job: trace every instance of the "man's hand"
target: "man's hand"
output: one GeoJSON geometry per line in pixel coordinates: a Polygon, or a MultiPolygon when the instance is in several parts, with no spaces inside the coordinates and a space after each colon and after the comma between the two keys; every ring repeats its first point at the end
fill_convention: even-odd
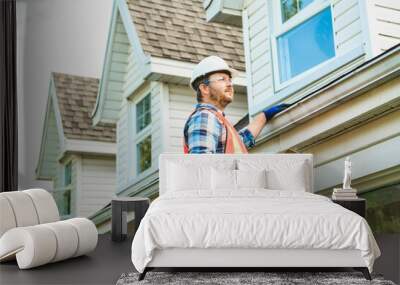
{"type": "Polygon", "coordinates": [[[265,116],[267,121],[271,120],[275,115],[284,110],[290,106],[292,105],[288,104],[282,103],[277,105],[276,105],[264,110],[263,111],[263,112],[265,116]]]}
{"type": "Polygon", "coordinates": [[[286,104],[282,103],[264,110],[261,114],[261,111],[252,121],[248,126],[248,130],[252,133],[253,137],[256,138],[264,127],[267,122],[268,121],[278,113],[292,105],[290,104],[286,104]]]}

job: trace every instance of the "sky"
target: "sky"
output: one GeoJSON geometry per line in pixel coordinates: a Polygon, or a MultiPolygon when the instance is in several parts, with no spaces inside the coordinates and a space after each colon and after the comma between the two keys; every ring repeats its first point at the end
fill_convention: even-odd
{"type": "Polygon", "coordinates": [[[51,190],[53,185],[49,182],[36,180],[35,173],[39,154],[48,93],[50,75],[52,71],[77,75],[100,78],[104,59],[112,9],[112,0],[17,0],[17,82],[18,104],[18,130],[19,142],[18,146],[19,156],[19,189],[25,189],[39,187],[51,190]]]}

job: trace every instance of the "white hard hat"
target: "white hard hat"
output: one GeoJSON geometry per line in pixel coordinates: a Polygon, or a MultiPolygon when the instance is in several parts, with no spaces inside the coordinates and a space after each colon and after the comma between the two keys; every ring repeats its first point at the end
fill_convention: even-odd
{"type": "Polygon", "coordinates": [[[237,76],[238,72],[234,69],[230,68],[226,62],[221,58],[217,56],[209,56],[200,61],[193,70],[190,82],[190,86],[196,91],[194,87],[193,86],[194,81],[200,77],[213,72],[222,71],[227,71],[230,73],[231,77],[233,77],[237,76]]]}

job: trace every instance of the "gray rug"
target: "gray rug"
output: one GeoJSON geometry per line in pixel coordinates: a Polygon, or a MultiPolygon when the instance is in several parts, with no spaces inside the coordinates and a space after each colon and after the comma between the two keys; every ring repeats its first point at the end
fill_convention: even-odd
{"type": "Polygon", "coordinates": [[[134,273],[122,274],[116,285],[131,285],[138,284],[142,285],[149,284],[155,284],[159,285],[168,284],[174,285],[199,284],[211,284],[215,285],[220,284],[226,285],[264,284],[272,285],[313,284],[344,285],[363,284],[396,285],[392,281],[384,280],[382,276],[378,275],[372,275],[373,281],[366,280],[360,272],[148,272],[144,280],[138,281],[139,273],[134,273]]]}

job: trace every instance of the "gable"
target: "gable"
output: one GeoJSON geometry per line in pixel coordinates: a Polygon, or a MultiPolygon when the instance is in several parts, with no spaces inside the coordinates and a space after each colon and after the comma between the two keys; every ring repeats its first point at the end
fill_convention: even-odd
{"type": "Polygon", "coordinates": [[[61,150],[60,141],[58,130],[55,110],[54,105],[54,101],[50,93],[48,100],[46,111],[46,115],[43,127],[42,137],[38,163],[36,170],[36,175],[37,179],[44,180],[50,180],[57,175],[56,171],[58,163],[58,158],[60,154],[61,150]]]}
{"type": "Polygon", "coordinates": [[[142,49],[135,33],[133,25],[131,21],[127,19],[128,15],[124,8],[119,1],[115,1],[112,16],[102,74],[96,103],[91,115],[93,121],[93,125],[97,125],[99,122],[116,124],[123,98],[127,96],[123,92],[134,89],[144,81],[143,68],[139,68],[144,61],[144,55],[142,49]]]}

